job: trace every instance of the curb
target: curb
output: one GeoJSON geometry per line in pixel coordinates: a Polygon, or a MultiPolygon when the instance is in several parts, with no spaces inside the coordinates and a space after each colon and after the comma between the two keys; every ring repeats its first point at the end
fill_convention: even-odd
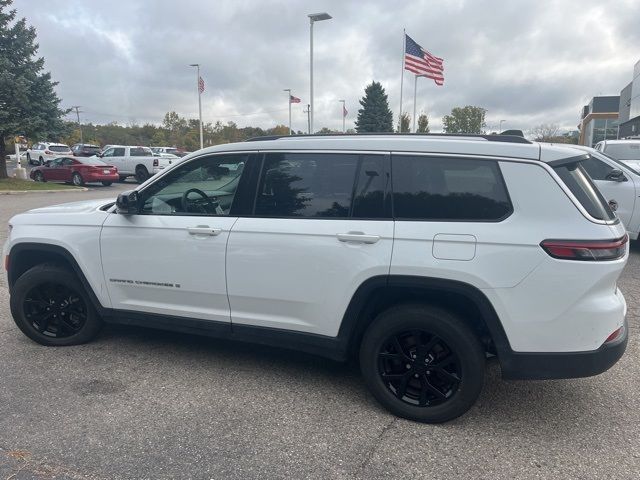
{"type": "Polygon", "coordinates": [[[72,192],[89,191],[89,189],[85,187],[80,188],[69,189],[51,190],[16,190],[0,191],[0,195],[17,195],[25,194],[48,193],[65,193],[72,192]]]}

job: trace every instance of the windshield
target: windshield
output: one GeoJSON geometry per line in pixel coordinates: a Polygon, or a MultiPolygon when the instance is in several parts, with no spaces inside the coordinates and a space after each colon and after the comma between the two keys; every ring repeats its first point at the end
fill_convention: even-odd
{"type": "Polygon", "coordinates": [[[627,143],[605,144],[604,151],[608,155],[613,158],[619,160],[640,160],[640,140],[636,143],[627,143]]]}

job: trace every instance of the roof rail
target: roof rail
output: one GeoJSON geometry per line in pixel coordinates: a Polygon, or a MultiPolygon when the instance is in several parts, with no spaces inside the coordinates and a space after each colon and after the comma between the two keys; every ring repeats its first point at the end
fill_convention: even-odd
{"type": "Polygon", "coordinates": [[[267,135],[259,137],[253,137],[246,140],[246,142],[261,141],[268,141],[287,138],[330,137],[355,137],[371,135],[381,135],[391,137],[399,136],[420,137],[448,137],[455,138],[460,137],[484,139],[490,141],[499,142],[529,144],[533,143],[521,136],[504,134],[459,134],[437,133],[404,133],[400,134],[396,133],[384,132],[379,133],[373,132],[365,132],[367,133],[345,134],[340,133],[330,134],[309,134],[287,135],[267,135]]]}

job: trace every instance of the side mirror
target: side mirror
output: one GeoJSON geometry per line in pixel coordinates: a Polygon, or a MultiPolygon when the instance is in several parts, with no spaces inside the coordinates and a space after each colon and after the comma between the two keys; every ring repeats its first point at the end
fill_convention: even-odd
{"type": "Polygon", "coordinates": [[[139,211],[139,199],[137,190],[130,191],[124,192],[118,195],[116,202],[116,209],[117,213],[126,215],[137,214],[139,211]]]}
{"type": "Polygon", "coordinates": [[[608,180],[618,182],[624,182],[628,181],[627,177],[624,175],[623,171],[622,171],[618,169],[614,169],[609,172],[605,178],[608,180]]]}
{"type": "Polygon", "coordinates": [[[99,152],[96,154],[96,156],[101,158],[105,155],[101,152],[99,152]]]}

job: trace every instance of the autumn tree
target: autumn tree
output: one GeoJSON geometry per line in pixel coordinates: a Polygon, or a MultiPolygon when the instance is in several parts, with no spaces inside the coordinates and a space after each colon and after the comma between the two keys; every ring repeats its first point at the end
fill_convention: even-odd
{"type": "Polygon", "coordinates": [[[486,125],[485,121],[486,109],[475,106],[467,106],[463,107],[454,107],[449,115],[443,116],[443,128],[446,133],[454,133],[479,134],[483,133],[483,129],[486,125]]]}

